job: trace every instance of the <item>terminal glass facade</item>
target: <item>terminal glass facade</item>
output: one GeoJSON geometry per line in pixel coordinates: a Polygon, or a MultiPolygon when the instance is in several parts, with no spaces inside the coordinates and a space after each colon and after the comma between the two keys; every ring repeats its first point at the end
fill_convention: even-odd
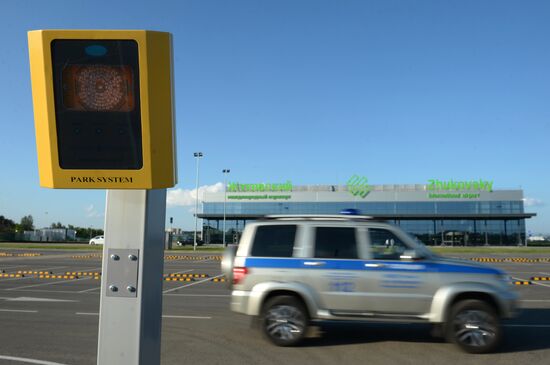
{"type": "MultiPolygon", "coordinates": [[[[240,215],[251,216],[259,216],[273,214],[338,214],[341,210],[351,208],[359,209],[364,215],[421,214],[504,214],[523,213],[523,206],[522,202],[504,201],[486,202],[394,202],[390,203],[372,202],[359,203],[333,202],[312,203],[306,202],[264,203],[232,202],[226,204],[226,223],[227,241],[231,242],[237,239],[245,224],[255,218],[245,218],[239,219],[235,217],[240,215]]],[[[525,219],[471,219],[467,220],[427,219],[390,219],[389,221],[399,226],[408,232],[416,236],[426,244],[435,245],[458,245],[462,244],[479,245],[509,245],[524,242],[525,219]]],[[[223,224],[219,219],[204,219],[204,228],[206,236],[210,236],[210,240],[213,244],[219,241],[223,224]]],[[[203,203],[203,215],[223,215],[223,203],[203,203]]]]}
{"type": "MultiPolygon", "coordinates": [[[[359,210],[361,214],[383,219],[399,226],[428,245],[516,245],[525,243],[525,220],[534,214],[525,214],[521,191],[513,191],[487,192],[478,199],[453,200],[449,199],[430,199],[424,187],[417,187],[407,190],[392,189],[389,194],[387,189],[382,189],[375,202],[364,199],[348,198],[349,194],[344,188],[338,188],[334,194],[323,192],[329,201],[323,201],[312,191],[305,199],[303,194],[298,201],[294,201],[294,196],[284,201],[225,200],[225,215],[226,243],[236,242],[246,223],[266,215],[339,214],[342,210],[351,208],[359,210]],[[387,202],[380,198],[388,197],[387,202]],[[312,201],[307,201],[310,195],[312,201]]],[[[203,231],[207,243],[221,243],[223,226],[224,206],[223,194],[211,199],[206,199],[202,205],[203,231]]]]}
{"type": "MultiPolygon", "coordinates": [[[[413,213],[435,214],[442,213],[465,214],[504,214],[523,213],[523,203],[516,201],[493,201],[487,202],[480,201],[466,202],[274,202],[252,202],[226,202],[226,215],[252,215],[287,214],[338,214],[342,210],[351,208],[358,209],[365,215],[388,214],[409,214],[413,213]]],[[[219,203],[203,203],[203,215],[219,215],[224,213],[224,202],[219,203]]]]}

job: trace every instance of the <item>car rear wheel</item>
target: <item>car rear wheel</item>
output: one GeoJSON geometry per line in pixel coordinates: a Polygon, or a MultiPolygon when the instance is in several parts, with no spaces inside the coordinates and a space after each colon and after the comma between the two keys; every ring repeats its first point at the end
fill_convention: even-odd
{"type": "Polygon", "coordinates": [[[262,319],[262,327],[264,333],[272,343],[278,346],[293,346],[297,344],[304,338],[308,325],[309,318],[306,310],[300,300],[291,296],[279,296],[271,298],[267,301],[264,307],[262,319]]]}
{"type": "Polygon", "coordinates": [[[465,300],[459,302],[453,306],[449,320],[447,324],[447,338],[466,352],[479,354],[494,351],[500,342],[502,335],[499,319],[494,308],[486,302],[478,300],[465,300]]]}

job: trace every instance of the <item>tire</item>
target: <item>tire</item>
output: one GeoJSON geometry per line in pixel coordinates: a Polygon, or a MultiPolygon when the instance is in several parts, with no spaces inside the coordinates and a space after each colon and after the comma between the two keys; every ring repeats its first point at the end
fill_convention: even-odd
{"type": "Polygon", "coordinates": [[[446,324],[446,336],[448,341],[454,343],[459,347],[466,352],[477,354],[488,353],[494,351],[500,343],[502,336],[502,332],[499,319],[494,307],[486,302],[479,300],[464,300],[455,304],[451,309],[450,316],[446,324]]]}
{"type": "Polygon", "coordinates": [[[291,296],[278,296],[269,299],[265,304],[262,313],[262,319],[261,324],[263,332],[268,339],[274,344],[278,346],[293,346],[299,343],[304,338],[308,327],[309,317],[307,312],[302,302],[295,297],[291,296]]]}
{"type": "Polygon", "coordinates": [[[95,243],[96,242],[92,241],[91,240],[90,245],[95,245],[95,243]]]}

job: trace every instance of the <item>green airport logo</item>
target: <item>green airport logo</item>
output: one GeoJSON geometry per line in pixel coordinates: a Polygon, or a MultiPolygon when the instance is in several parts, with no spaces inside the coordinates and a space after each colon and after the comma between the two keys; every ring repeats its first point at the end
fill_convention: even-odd
{"type": "Polygon", "coordinates": [[[348,190],[352,195],[356,196],[360,196],[361,198],[365,198],[369,194],[372,188],[368,183],[368,179],[364,176],[354,175],[347,181],[347,186],[348,190]]]}

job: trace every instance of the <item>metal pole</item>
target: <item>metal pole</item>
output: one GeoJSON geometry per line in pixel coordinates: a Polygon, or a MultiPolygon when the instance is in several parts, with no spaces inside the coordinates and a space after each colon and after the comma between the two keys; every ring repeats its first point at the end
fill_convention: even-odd
{"type": "Polygon", "coordinates": [[[444,238],[444,227],[443,220],[441,220],[441,239],[442,241],[441,246],[444,246],[445,245],[444,238]]]}
{"type": "Polygon", "coordinates": [[[105,239],[103,254],[97,365],[160,365],[162,300],[162,284],[164,244],[164,232],[166,208],[166,188],[156,190],[107,190],[107,197],[105,223],[105,239]]]}
{"type": "Polygon", "coordinates": [[[227,190],[226,175],[231,171],[228,169],[223,169],[222,171],[224,175],[224,196],[223,215],[223,247],[226,247],[226,194],[227,190]]]}
{"type": "Polygon", "coordinates": [[[226,191],[225,172],[224,175],[224,196],[223,215],[223,237],[222,241],[223,243],[223,247],[227,246],[226,245],[226,191]]]}
{"type": "Polygon", "coordinates": [[[487,233],[487,218],[485,221],[485,246],[489,246],[489,239],[487,233]]]}
{"type": "Polygon", "coordinates": [[[196,159],[196,194],[195,215],[195,221],[194,242],[194,247],[193,245],[194,250],[196,250],[197,244],[197,237],[198,209],[198,205],[199,183],[199,165],[200,159],[203,155],[202,152],[197,152],[193,154],[196,159]]]}

